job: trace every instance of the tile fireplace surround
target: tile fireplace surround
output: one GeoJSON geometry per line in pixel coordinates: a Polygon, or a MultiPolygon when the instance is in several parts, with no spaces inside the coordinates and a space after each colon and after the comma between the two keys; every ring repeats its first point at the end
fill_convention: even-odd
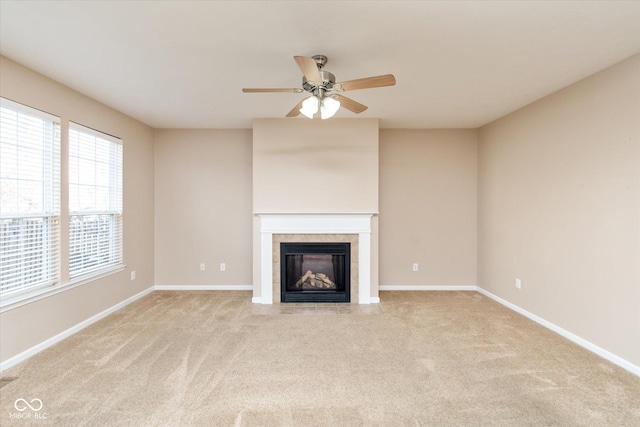
{"type": "Polygon", "coordinates": [[[352,301],[361,304],[368,304],[379,301],[371,298],[371,219],[373,214],[257,214],[260,218],[260,260],[261,264],[260,275],[260,283],[261,297],[252,299],[254,303],[271,304],[280,300],[279,290],[274,292],[274,281],[275,273],[279,275],[279,271],[274,272],[274,235],[319,235],[318,241],[326,241],[326,237],[321,235],[353,235],[357,236],[357,260],[352,260],[352,265],[357,267],[357,295],[352,294],[352,301]]]}

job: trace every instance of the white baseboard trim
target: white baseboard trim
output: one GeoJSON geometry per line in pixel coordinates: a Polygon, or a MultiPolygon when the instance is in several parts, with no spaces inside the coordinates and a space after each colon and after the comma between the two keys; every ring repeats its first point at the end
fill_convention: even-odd
{"type": "Polygon", "coordinates": [[[379,286],[379,291],[477,291],[478,287],[474,285],[458,285],[446,286],[424,285],[411,286],[405,285],[385,285],[383,286],[379,286]]]}
{"type": "Polygon", "coordinates": [[[501,298],[483,289],[478,287],[477,291],[484,295],[539,324],[564,337],[586,349],[615,364],[640,377],[640,367],[580,337],[544,319],[525,310],[520,307],[501,298]]]}
{"type": "Polygon", "coordinates": [[[370,303],[373,304],[379,304],[380,302],[380,298],[378,297],[371,297],[370,299],[370,303]]]}
{"type": "Polygon", "coordinates": [[[155,285],[153,289],[164,291],[168,290],[173,291],[249,291],[253,290],[253,285],[155,285]]]}
{"type": "Polygon", "coordinates": [[[143,291],[89,318],[70,328],[6,360],[0,364],[0,372],[5,370],[48,348],[68,337],[78,332],[88,326],[98,321],[120,309],[141,298],[154,291],[154,286],[143,291]]]}

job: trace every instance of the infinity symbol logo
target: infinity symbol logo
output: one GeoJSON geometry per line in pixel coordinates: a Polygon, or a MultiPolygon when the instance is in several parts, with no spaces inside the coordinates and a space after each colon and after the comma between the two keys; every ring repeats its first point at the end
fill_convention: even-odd
{"type": "Polygon", "coordinates": [[[37,398],[32,399],[30,402],[22,398],[20,398],[15,401],[14,406],[16,410],[20,411],[24,411],[28,408],[36,412],[42,410],[43,404],[41,400],[37,398]]]}

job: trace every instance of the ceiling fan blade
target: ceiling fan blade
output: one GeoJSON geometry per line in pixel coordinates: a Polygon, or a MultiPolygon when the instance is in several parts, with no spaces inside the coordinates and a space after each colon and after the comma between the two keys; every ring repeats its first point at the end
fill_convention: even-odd
{"type": "Polygon", "coordinates": [[[343,107],[357,114],[358,114],[368,109],[368,107],[353,100],[349,98],[339,95],[332,95],[333,98],[337,99],[340,103],[341,107],[343,107]]]}
{"type": "Polygon", "coordinates": [[[304,101],[304,99],[298,103],[286,116],[287,117],[297,117],[300,113],[300,109],[302,108],[302,104],[304,101]]]}
{"type": "Polygon", "coordinates": [[[395,85],[396,83],[395,77],[391,74],[386,74],[388,75],[384,75],[359,79],[353,80],[337,83],[334,87],[338,86],[338,90],[342,90],[345,91],[362,89],[378,87],[391,86],[395,85]]]}
{"type": "Polygon", "coordinates": [[[274,92],[295,93],[299,93],[303,92],[303,90],[299,88],[244,88],[241,90],[245,93],[269,93],[274,92]]]}
{"type": "Polygon", "coordinates": [[[318,67],[315,60],[310,57],[298,56],[294,56],[294,58],[307,80],[313,82],[322,82],[322,78],[319,72],[318,67]]]}

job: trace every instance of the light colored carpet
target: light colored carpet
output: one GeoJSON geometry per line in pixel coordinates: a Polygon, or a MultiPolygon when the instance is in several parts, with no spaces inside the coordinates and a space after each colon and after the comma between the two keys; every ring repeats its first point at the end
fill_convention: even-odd
{"type": "Polygon", "coordinates": [[[19,377],[0,389],[1,425],[128,426],[470,426],[640,425],[640,379],[475,292],[381,292],[381,306],[252,305],[249,292],[155,292],[3,373],[2,377],[19,377]],[[46,419],[15,419],[14,402],[18,399],[41,399],[46,419]]]}

